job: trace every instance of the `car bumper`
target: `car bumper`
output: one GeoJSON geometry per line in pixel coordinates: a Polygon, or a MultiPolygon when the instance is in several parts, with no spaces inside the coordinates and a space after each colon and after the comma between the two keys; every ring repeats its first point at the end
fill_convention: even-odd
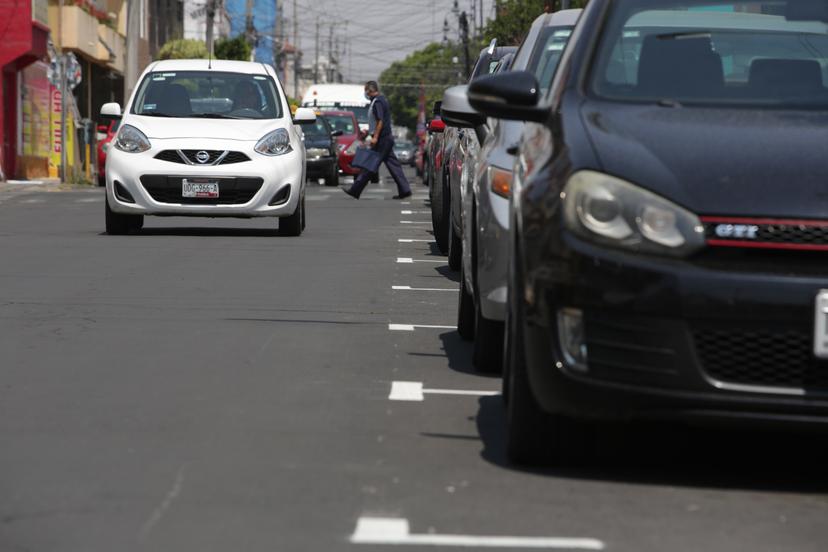
{"type": "Polygon", "coordinates": [[[631,418],[684,418],[733,422],[828,423],[828,363],[813,357],[813,325],[816,294],[828,286],[828,278],[777,268],[744,266],[738,271],[728,262],[720,263],[709,250],[692,262],[632,255],[595,247],[565,234],[554,258],[531,269],[527,290],[526,343],[529,378],[538,401],[546,410],[572,416],[608,419],[631,418]],[[557,322],[561,309],[575,309],[583,314],[587,368],[577,367],[564,352],[557,322]]]}
{"type": "Polygon", "coordinates": [[[244,152],[251,160],[241,163],[213,166],[197,166],[166,161],[153,158],[159,151],[171,149],[226,149],[226,142],[200,139],[191,143],[178,140],[172,145],[155,139],[152,150],[134,155],[111,148],[107,156],[106,173],[106,187],[110,208],[116,213],[142,215],[173,215],[219,217],[223,216],[236,217],[289,216],[295,211],[304,188],[302,153],[298,151],[275,157],[265,157],[253,151],[254,143],[235,144],[234,150],[244,152]],[[181,182],[182,178],[196,178],[215,179],[220,182],[219,198],[199,200],[181,197],[181,182]],[[114,192],[116,181],[131,196],[132,202],[114,192]],[[235,183],[244,184],[245,193],[234,193],[235,183]]]}
{"type": "Polygon", "coordinates": [[[336,163],[336,158],[332,157],[324,157],[322,158],[309,158],[307,161],[307,177],[312,179],[317,178],[323,178],[329,176],[336,163]]]}

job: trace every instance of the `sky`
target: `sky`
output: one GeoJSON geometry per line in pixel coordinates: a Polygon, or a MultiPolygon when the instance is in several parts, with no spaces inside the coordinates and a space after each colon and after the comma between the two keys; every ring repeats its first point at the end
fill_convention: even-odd
{"type": "MultiPolygon", "coordinates": [[[[299,26],[299,45],[305,56],[305,63],[313,59],[317,19],[320,24],[321,55],[327,53],[331,24],[335,38],[339,37],[340,49],[345,49],[342,66],[346,81],[361,82],[378,78],[380,73],[394,61],[401,60],[414,51],[422,48],[433,41],[442,41],[444,19],[448,19],[451,29],[449,37],[457,41],[458,35],[457,17],[451,11],[455,0],[296,0],[299,26]]],[[[284,5],[290,42],[293,42],[294,0],[278,0],[284,5]]],[[[493,0],[483,0],[484,20],[493,16],[493,0]]],[[[470,17],[474,0],[457,0],[459,9],[467,11],[470,17]]]]}

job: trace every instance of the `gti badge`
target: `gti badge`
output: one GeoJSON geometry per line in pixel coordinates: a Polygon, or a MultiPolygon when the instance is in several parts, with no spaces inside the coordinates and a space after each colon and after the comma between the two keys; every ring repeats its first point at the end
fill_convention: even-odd
{"type": "Polygon", "coordinates": [[[206,163],[210,160],[210,156],[208,152],[202,150],[196,153],[196,159],[199,163],[204,164],[206,163]]]}
{"type": "Polygon", "coordinates": [[[753,240],[757,239],[757,234],[759,230],[759,227],[755,225],[737,224],[720,224],[715,227],[715,232],[716,236],[721,238],[742,239],[746,239],[753,240]]]}

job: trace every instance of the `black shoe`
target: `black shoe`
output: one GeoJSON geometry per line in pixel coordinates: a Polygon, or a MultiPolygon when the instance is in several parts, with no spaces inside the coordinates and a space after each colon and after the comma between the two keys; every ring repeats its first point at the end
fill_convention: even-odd
{"type": "Polygon", "coordinates": [[[393,199],[398,200],[400,200],[408,198],[412,196],[412,192],[408,190],[408,192],[401,194],[393,196],[393,199]]]}
{"type": "Polygon", "coordinates": [[[339,188],[345,193],[353,198],[358,200],[359,196],[354,194],[349,187],[343,186],[339,188]]]}

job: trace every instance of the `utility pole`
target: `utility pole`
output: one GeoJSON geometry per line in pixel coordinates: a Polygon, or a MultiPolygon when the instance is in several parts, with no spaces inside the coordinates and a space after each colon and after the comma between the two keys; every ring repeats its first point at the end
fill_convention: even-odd
{"type": "Polygon", "coordinates": [[[206,43],[206,47],[211,58],[214,50],[214,23],[216,11],[216,4],[217,0],[207,0],[205,6],[206,20],[205,22],[206,26],[205,31],[206,43]]]}
{"type": "MultiPolygon", "coordinates": [[[[127,26],[125,70],[125,98],[128,98],[137,84],[138,70],[138,49],[139,35],[141,26],[139,20],[141,11],[140,4],[141,0],[129,0],[127,8],[127,26]]],[[[62,43],[61,45],[61,53],[63,53],[62,43]]]]}
{"type": "Polygon", "coordinates": [[[568,0],[561,0],[561,9],[563,10],[570,9],[570,1],[568,0]]]}
{"type": "Polygon", "coordinates": [[[298,31],[299,25],[299,20],[297,0],[293,0],[293,35],[294,57],[294,98],[298,100],[299,92],[299,82],[301,67],[301,59],[299,47],[299,35],[298,31]]]}
{"type": "Polygon", "coordinates": [[[466,79],[468,79],[471,73],[469,47],[469,23],[467,14],[464,10],[459,17],[460,36],[463,47],[465,74],[466,79]]]}
{"type": "Polygon", "coordinates": [[[478,0],[480,1],[479,16],[479,23],[480,35],[482,36],[484,28],[484,5],[483,0],[478,0]]]}
{"type": "Polygon", "coordinates": [[[314,75],[314,84],[319,83],[319,63],[320,31],[320,21],[318,16],[316,21],[315,44],[315,52],[314,75]]]}
{"type": "Polygon", "coordinates": [[[334,27],[332,23],[329,27],[328,50],[327,82],[334,82],[335,80],[334,66],[333,35],[334,27]]]}
{"type": "Polygon", "coordinates": [[[246,0],[246,5],[245,12],[246,16],[245,21],[245,33],[246,39],[252,50],[256,45],[256,30],[254,24],[254,16],[253,14],[254,0],[246,0]]]}

